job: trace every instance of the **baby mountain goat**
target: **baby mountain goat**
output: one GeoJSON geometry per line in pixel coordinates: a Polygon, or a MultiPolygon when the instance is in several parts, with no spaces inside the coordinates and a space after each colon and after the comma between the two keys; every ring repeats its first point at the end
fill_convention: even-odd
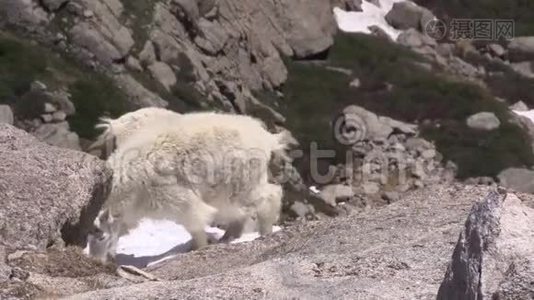
{"type": "Polygon", "coordinates": [[[113,173],[112,190],[95,224],[101,231],[100,237],[90,239],[91,254],[105,261],[109,256],[114,257],[118,238],[137,225],[139,220],[145,217],[153,219],[167,219],[183,225],[192,236],[193,250],[208,245],[205,227],[215,223],[224,225],[226,232],[222,240],[228,241],[241,235],[245,221],[250,218],[256,218],[261,235],[271,233],[273,224],[277,221],[281,209],[282,187],[268,182],[268,165],[274,151],[283,151],[291,140],[286,133],[274,134],[268,132],[259,120],[246,116],[212,113],[173,114],[175,115],[155,119],[140,126],[132,125],[138,130],[125,130],[120,132],[128,132],[127,138],[117,136],[117,147],[107,162],[113,173]]]}

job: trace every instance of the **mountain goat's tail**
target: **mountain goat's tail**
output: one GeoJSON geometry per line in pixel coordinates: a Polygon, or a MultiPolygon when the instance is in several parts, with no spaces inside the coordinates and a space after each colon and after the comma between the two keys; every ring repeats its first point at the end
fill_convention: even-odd
{"type": "Polygon", "coordinates": [[[96,149],[100,149],[105,151],[108,156],[113,151],[115,146],[115,131],[117,131],[120,124],[117,120],[107,117],[101,117],[99,124],[95,125],[95,129],[102,130],[102,132],[97,138],[94,143],[89,146],[88,151],[92,151],[96,149]]]}

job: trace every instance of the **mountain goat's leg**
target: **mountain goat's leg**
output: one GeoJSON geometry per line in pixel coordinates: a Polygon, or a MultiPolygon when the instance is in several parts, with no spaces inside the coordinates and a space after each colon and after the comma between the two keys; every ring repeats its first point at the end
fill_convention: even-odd
{"type": "Polygon", "coordinates": [[[241,237],[243,232],[246,220],[246,216],[240,216],[234,220],[230,221],[226,228],[225,234],[223,236],[219,241],[220,242],[226,243],[239,238],[241,237]]]}
{"type": "Polygon", "coordinates": [[[153,191],[153,196],[151,201],[155,201],[153,205],[159,207],[157,218],[171,219],[177,223],[182,224],[192,237],[192,251],[208,246],[208,238],[205,229],[212,221],[217,211],[217,209],[207,204],[192,190],[178,185],[166,185],[164,186],[157,186],[153,191]]]}
{"type": "Polygon", "coordinates": [[[281,185],[269,184],[265,184],[260,187],[257,191],[259,199],[258,212],[257,214],[258,218],[259,231],[262,236],[272,233],[272,228],[274,224],[278,221],[281,209],[282,203],[282,197],[283,193],[281,185]]]}

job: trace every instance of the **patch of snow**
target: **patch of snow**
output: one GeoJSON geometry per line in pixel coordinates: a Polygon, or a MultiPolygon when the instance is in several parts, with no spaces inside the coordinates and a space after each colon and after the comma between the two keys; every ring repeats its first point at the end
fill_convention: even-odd
{"type": "Polygon", "coordinates": [[[385,21],[385,17],[392,8],[394,3],[399,2],[403,2],[406,0],[380,0],[381,7],[378,7],[371,3],[364,0],[362,3],[362,12],[348,12],[336,7],[334,9],[334,15],[340,30],[347,32],[358,32],[368,34],[372,33],[369,27],[374,25],[377,26],[383,30],[395,41],[399,35],[403,31],[395,29],[385,21]]]}
{"type": "Polygon", "coordinates": [[[311,186],[310,185],[309,190],[315,194],[319,194],[320,192],[320,190],[315,186],[311,186]]]}
{"type": "Polygon", "coordinates": [[[522,111],[511,110],[516,114],[527,118],[531,120],[530,121],[534,123],[534,110],[522,111]]]}
{"type": "MultiPolygon", "coordinates": [[[[119,239],[117,247],[117,262],[120,264],[130,264],[142,267],[159,263],[173,257],[178,253],[183,253],[190,250],[190,244],[191,236],[183,226],[167,220],[153,220],[145,218],[141,220],[138,226],[119,239]]],[[[253,232],[249,233],[244,233],[242,237],[231,242],[232,243],[239,243],[252,241],[256,239],[260,236],[258,232],[253,232]]],[[[215,227],[207,227],[206,232],[214,238],[218,240],[224,235],[225,231],[215,227]]],[[[277,226],[273,226],[273,233],[282,229],[277,226]]],[[[84,253],[89,254],[89,248],[85,247],[84,253]]]]}

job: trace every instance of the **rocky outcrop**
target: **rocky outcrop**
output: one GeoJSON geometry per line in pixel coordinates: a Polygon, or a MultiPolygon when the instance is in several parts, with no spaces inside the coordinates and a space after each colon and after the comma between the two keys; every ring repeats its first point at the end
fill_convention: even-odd
{"type": "Polygon", "coordinates": [[[489,131],[497,129],[500,127],[501,123],[497,116],[491,112],[482,112],[475,114],[468,117],[466,122],[469,127],[475,129],[489,131]]]}
{"type": "Polygon", "coordinates": [[[522,37],[514,37],[508,45],[509,55],[511,62],[517,62],[530,60],[534,60],[534,37],[530,36],[526,36],[522,37]]]}
{"type": "Polygon", "coordinates": [[[111,174],[104,168],[104,163],[92,156],[79,152],[53,147],[40,142],[29,134],[6,124],[0,124],[0,193],[0,244],[12,248],[25,248],[44,249],[62,238],[69,243],[82,244],[92,221],[104,200],[107,184],[111,174]]]}
{"type": "Polygon", "coordinates": [[[291,226],[273,235],[250,243],[212,246],[204,250],[181,255],[163,263],[144,270],[159,278],[161,282],[150,282],[75,295],[75,299],[97,299],[116,298],[139,299],[172,298],[178,295],[185,295],[194,300],[208,297],[257,299],[262,298],[274,299],[291,298],[322,299],[342,298],[361,299],[434,299],[436,294],[459,231],[474,201],[481,199],[488,193],[488,188],[457,186],[437,186],[431,189],[423,189],[409,194],[403,200],[379,210],[356,215],[291,226]]]}
{"type": "Polygon", "coordinates": [[[534,237],[534,209],[525,206],[517,196],[512,194],[501,194],[493,192],[483,201],[474,206],[468,218],[457,244],[449,267],[439,291],[437,299],[447,300],[451,299],[466,300],[489,299],[532,299],[534,295],[534,249],[531,244],[534,237]]]}
{"type": "Polygon", "coordinates": [[[6,123],[12,125],[14,121],[14,118],[13,113],[9,105],[0,105],[0,123],[6,123]]]}
{"type": "Polygon", "coordinates": [[[385,16],[386,21],[392,26],[398,29],[404,30],[412,28],[420,30],[423,30],[428,23],[436,17],[427,9],[423,7],[417,5],[413,2],[409,1],[395,2],[390,12],[385,16]]]}
{"type": "Polygon", "coordinates": [[[510,169],[503,170],[498,176],[501,185],[506,187],[520,192],[529,193],[534,193],[534,171],[532,170],[520,168],[508,168],[510,169]]]}
{"type": "Polygon", "coordinates": [[[74,105],[70,100],[70,94],[63,90],[49,91],[47,86],[39,81],[36,81],[31,84],[31,89],[21,97],[24,103],[19,105],[23,120],[18,120],[14,123],[17,127],[21,128],[35,136],[40,140],[50,145],[76,150],[81,150],[79,135],[71,130],[67,117],[74,115],[76,112],[74,105]]]}
{"type": "MultiPolygon", "coordinates": [[[[343,114],[334,122],[335,138],[339,142],[350,147],[350,161],[345,165],[336,167],[334,182],[343,184],[347,186],[342,190],[352,189],[352,195],[365,195],[368,199],[364,202],[373,203],[378,205],[390,203],[397,200],[401,194],[413,189],[436,183],[452,181],[455,174],[455,166],[442,161],[443,157],[436,149],[435,145],[419,137],[419,131],[416,125],[402,122],[386,117],[377,115],[361,107],[351,105],[344,109],[343,114]]],[[[328,196],[323,197],[327,203],[332,204],[335,198],[331,192],[322,192],[328,196]]],[[[343,196],[349,192],[342,192],[343,196]]]]}
{"type": "Polygon", "coordinates": [[[324,52],[333,44],[333,34],[336,28],[331,8],[331,2],[319,0],[305,1],[251,1],[206,1],[176,0],[164,2],[158,1],[146,1],[141,12],[138,4],[115,0],[90,1],[86,0],[60,1],[47,0],[39,2],[43,7],[28,1],[14,0],[1,4],[2,10],[8,12],[4,21],[32,32],[50,32],[49,37],[64,50],[74,54],[87,64],[94,67],[102,67],[113,73],[117,82],[130,97],[136,106],[164,106],[169,104],[148,90],[160,85],[178,97],[189,97],[183,90],[184,86],[194,89],[203,96],[195,101],[202,101],[201,106],[223,107],[230,111],[246,112],[259,102],[251,92],[263,88],[274,89],[286,81],[287,72],[281,56],[305,58],[324,52]]]}

